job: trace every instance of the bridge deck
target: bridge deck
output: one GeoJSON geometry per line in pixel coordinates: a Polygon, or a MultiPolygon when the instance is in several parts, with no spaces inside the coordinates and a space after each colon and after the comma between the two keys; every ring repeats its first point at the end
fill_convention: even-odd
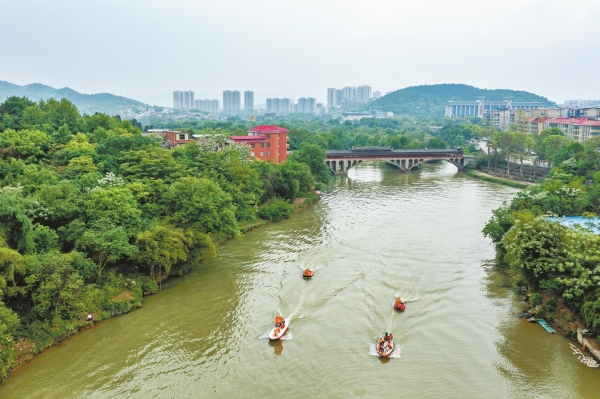
{"type": "Polygon", "coordinates": [[[463,151],[458,149],[438,150],[419,149],[419,150],[412,149],[408,150],[404,149],[383,149],[377,148],[367,149],[341,150],[326,150],[326,159],[337,158],[415,158],[419,157],[434,158],[438,158],[455,157],[459,158],[464,156],[463,151]]]}

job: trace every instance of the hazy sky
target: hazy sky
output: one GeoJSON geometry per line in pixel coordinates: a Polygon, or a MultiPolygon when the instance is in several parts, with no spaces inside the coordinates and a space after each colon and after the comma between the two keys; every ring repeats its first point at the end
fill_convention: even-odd
{"type": "Polygon", "coordinates": [[[268,0],[0,0],[0,79],[21,85],[37,82],[57,87],[67,86],[84,93],[108,92],[158,103],[168,99],[172,90],[195,90],[198,97],[217,96],[225,89],[253,90],[264,95],[294,96],[311,95],[324,102],[327,88],[366,84],[383,92],[413,85],[441,83],[464,83],[483,88],[505,88],[531,91],[558,102],[571,98],[600,99],[600,0],[592,0],[268,0]]]}

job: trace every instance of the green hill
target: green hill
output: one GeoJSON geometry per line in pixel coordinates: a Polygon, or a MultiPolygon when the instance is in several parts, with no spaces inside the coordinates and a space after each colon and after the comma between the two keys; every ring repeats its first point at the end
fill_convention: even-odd
{"type": "Polygon", "coordinates": [[[556,104],[541,96],[524,91],[501,89],[482,89],[463,84],[440,84],[436,85],[429,85],[413,86],[395,91],[362,107],[362,110],[374,110],[391,111],[398,115],[424,116],[425,115],[440,116],[444,115],[444,107],[446,102],[450,100],[474,101],[479,97],[483,96],[487,101],[501,101],[509,97],[514,101],[541,101],[546,106],[556,106],[556,104]]]}
{"type": "Polygon", "coordinates": [[[101,112],[113,115],[117,114],[121,108],[130,107],[145,106],[145,104],[132,99],[107,93],[89,94],[82,94],[67,87],[59,89],[37,83],[21,86],[4,81],[0,81],[0,103],[4,102],[7,98],[13,96],[26,97],[33,101],[37,101],[44,99],[54,98],[58,100],[62,98],[66,98],[76,105],[81,113],[92,114],[96,112],[101,112]]]}

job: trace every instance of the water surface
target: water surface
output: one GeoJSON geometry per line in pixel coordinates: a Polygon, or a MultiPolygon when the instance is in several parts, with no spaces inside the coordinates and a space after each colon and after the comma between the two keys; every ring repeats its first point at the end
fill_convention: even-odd
{"type": "Polygon", "coordinates": [[[167,281],[160,293],[146,299],[143,309],[105,322],[40,355],[9,378],[0,389],[1,398],[270,398],[280,394],[290,398],[599,398],[600,392],[599,370],[587,368],[572,355],[567,340],[515,317],[522,307],[512,290],[500,287],[501,279],[488,264],[494,256],[493,246],[480,232],[492,211],[515,193],[516,189],[472,179],[447,163],[427,164],[419,172],[403,173],[384,164],[366,164],[334,179],[319,204],[286,220],[257,230],[222,246],[218,257],[185,276],[167,281]],[[384,360],[372,355],[374,342],[385,331],[393,332],[398,347],[395,358],[384,360]],[[262,338],[279,312],[290,322],[290,339],[274,343],[262,338]],[[393,312],[392,303],[396,294],[410,300],[404,313],[393,312]],[[312,281],[300,278],[303,267],[317,268],[312,281]]]}

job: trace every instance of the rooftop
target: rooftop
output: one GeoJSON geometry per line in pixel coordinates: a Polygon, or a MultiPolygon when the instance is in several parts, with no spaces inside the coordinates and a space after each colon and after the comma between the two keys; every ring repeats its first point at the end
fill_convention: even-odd
{"type": "Polygon", "coordinates": [[[558,117],[554,118],[542,117],[537,118],[525,118],[526,121],[531,122],[545,123],[556,124],[574,125],[591,126],[600,126],[600,121],[593,120],[582,118],[574,118],[558,117]]]}
{"type": "MultiPolygon", "coordinates": [[[[256,126],[249,129],[248,130],[249,132],[253,132],[261,134],[280,133],[289,133],[289,129],[274,125],[263,125],[261,126],[256,126]]],[[[243,136],[239,136],[237,137],[241,137],[243,136]]]]}
{"type": "Polygon", "coordinates": [[[230,136],[230,139],[234,141],[255,142],[268,142],[267,138],[263,136],[230,136]]]}

